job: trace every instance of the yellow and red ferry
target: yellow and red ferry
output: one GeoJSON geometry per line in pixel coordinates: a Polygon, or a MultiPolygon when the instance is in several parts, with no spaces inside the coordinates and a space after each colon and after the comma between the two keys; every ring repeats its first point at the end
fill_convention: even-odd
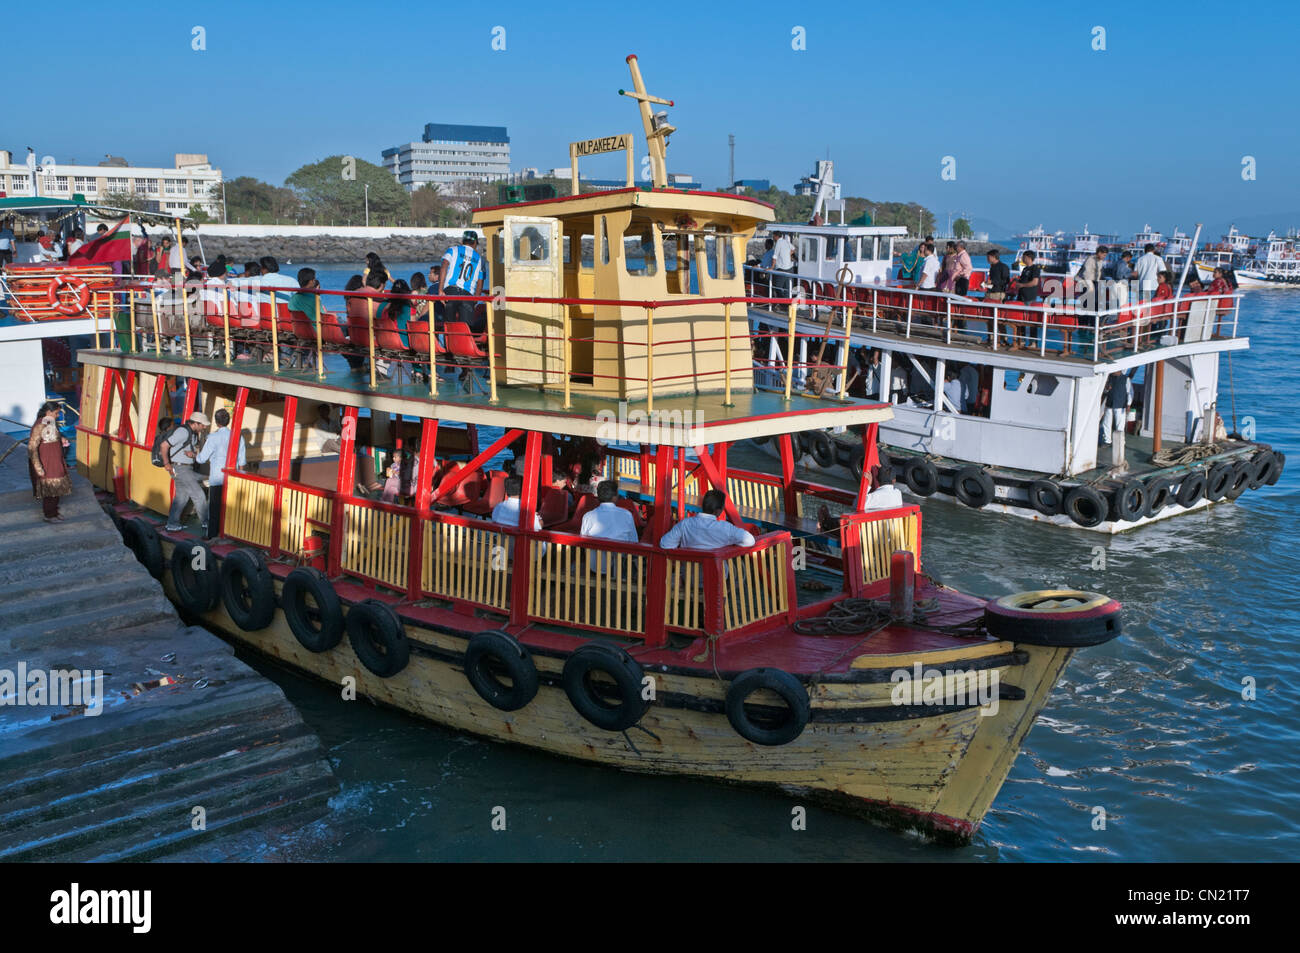
{"type": "MultiPolygon", "coordinates": [[[[793,439],[804,430],[863,427],[871,449],[890,405],[827,395],[755,387],[746,308],[757,300],[744,293],[745,243],[773,213],[767,204],[737,196],[669,189],[664,163],[668,127],[629,57],[655,182],[609,192],[578,195],[574,147],[574,195],[475,210],[488,250],[487,334],[480,344],[465,326],[411,322],[404,342],[376,311],[391,294],[311,290],[311,311],[294,310],[267,291],[204,289],[201,330],[163,328],[177,307],[158,304],[156,290],[133,286],[118,293],[133,330],[79,355],[85,374],[76,452],[79,471],[95,483],[132,549],[191,618],[299,670],[457,730],[623,769],[780,787],[946,841],[965,842],[976,831],[1072,652],[1119,635],[1119,605],[1091,592],[1037,592],[990,600],[949,590],[921,572],[921,518],[918,506],[877,507],[875,452],[853,492],[798,480],[793,439]],[[246,446],[244,467],[231,440],[215,537],[164,528],[173,485],[149,459],[172,381],[185,387],[183,418],[227,408],[246,446]],[[554,485],[564,446],[601,456],[639,530],[638,542],[616,542],[578,532],[592,497],[554,485]],[[726,491],[725,519],[747,528],[755,542],[708,551],[661,546],[675,522],[696,516],[709,488],[726,491]],[[782,449],[779,471],[762,473],[728,465],[729,447],[751,437],[773,437],[782,449]],[[504,495],[506,450],[522,483],[516,524],[488,519],[504,495]],[[389,502],[373,496],[385,470],[374,458],[405,452],[389,502]],[[350,328],[329,313],[339,298],[352,302],[350,328]],[[479,447],[478,429],[499,428],[500,436],[479,447]],[[333,427],[319,405],[340,410],[333,427]]],[[[630,135],[596,140],[601,148],[632,147],[630,135]]]]}

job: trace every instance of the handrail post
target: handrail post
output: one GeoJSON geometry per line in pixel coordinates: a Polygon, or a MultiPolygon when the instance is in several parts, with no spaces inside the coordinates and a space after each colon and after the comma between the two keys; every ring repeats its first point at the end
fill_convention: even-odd
{"type": "Polygon", "coordinates": [[[906,319],[905,338],[910,340],[910,334],[912,323],[914,296],[913,291],[908,291],[908,302],[906,319]]]}
{"type": "Polygon", "coordinates": [[[872,329],[873,333],[877,331],[878,308],[878,290],[873,287],[872,292],[873,299],[872,308],[872,329]]]}
{"type": "Polygon", "coordinates": [[[228,285],[223,288],[223,322],[224,350],[225,354],[224,363],[228,367],[232,362],[230,336],[230,291],[228,285]]]}
{"type": "Polygon", "coordinates": [[[272,343],[273,373],[278,375],[279,371],[278,326],[278,301],[275,292],[271,290],[270,295],[270,304],[272,331],[272,343]]]}
{"type": "Polygon", "coordinates": [[[952,326],[952,300],[950,296],[945,296],[946,314],[946,329],[945,344],[951,344],[952,326]]]}
{"type": "Polygon", "coordinates": [[[128,285],[127,289],[130,330],[131,352],[137,354],[136,337],[135,300],[134,289],[128,285]]]}
{"type": "Polygon", "coordinates": [[[793,378],[796,314],[794,301],[789,301],[788,306],[788,338],[786,360],[787,365],[784,398],[787,402],[791,400],[793,378]]]}
{"type": "MultiPolygon", "coordinates": [[[[571,319],[568,305],[561,305],[562,310],[563,358],[563,409],[571,409],[571,368],[572,358],[571,319]]],[[[495,379],[493,374],[492,399],[496,400],[495,379]]],[[[490,364],[494,363],[491,353],[489,355],[490,364]]]]}
{"type": "Polygon", "coordinates": [[[653,412],[653,384],[654,380],[653,363],[653,326],[654,310],[653,306],[646,306],[647,324],[647,360],[646,371],[647,401],[647,412],[653,412]]]}
{"type": "MultiPolygon", "coordinates": [[[[436,336],[434,302],[429,302],[428,316],[429,332],[430,386],[430,399],[436,399],[438,378],[437,363],[437,347],[436,336]]],[[[491,332],[492,323],[491,310],[492,305],[488,304],[488,321],[489,335],[487,340],[489,348],[489,374],[492,375],[491,332]]]]}
{"type": "Polygon", "coordinates": [[[992,345],[992,349],[995,353],[998,349],[998,307],[994,303],[993,310],[991,331],[992,345]]]}
{"type": "Polygon", "coordinates": [[[370,386],[373,390],[376,386],[375,350],[374,331],[374,302],[373,297],[368,297],[367,301],[368,319],[370,386]]]}
{"type": "MultiPolygon", "coordinates": [[[[724,303],[724,346],[725,350],[724,381],[725,388],[724,405],[728,407],[732,406],[731,394],[732,390],[732,357],[731,350],[732,346],[731,331],[731,301],[724,303]]],[[[567,389],[566,391],[566,408],[567,406],[567,389]]]]}
{"type": "Polygon", "coordinates": [[[844,310],[845,328],[843,343],[843,358],[841,376],[841,384],[839,394],[841,401],[847,398],[848,374],[851,339],[852,322],[850,309],[846,303],[844,310]]]}
{"type": "Polygon", "coordinates": [[[1100,344],[1100,340],[1102,325],[1102,318],[1101,314],[1094,315],[1094,326],[1093,359],[1094,363],[1099,362],[1100,344]]]}
{"type": "Polygon", "coordinates": [[[189,313],[188,290],[187,283],[184,278],[185,270],[182,266],[180,287],[182,298],[184,326],[185,347],[187,360],[192,359],[191,337],[190,330],[189,313]]]}
{"type": "Polygon", "coordinates": [[[96,291],[93,296],[92,305],[91,309],[94,329],[95,347],[97,351],[101,346],[98,319],[98,292],[96,291]]]}
{"type": "MultiPolygon", "coordinates": [[[[490,299],[485,304],[487,356],[488,360],[489,392],[490,402],[496,403],[498,399],[495,363],[494,330],[495,326],[493,304],[490,299]]],[[[565,384],[566,390],[565,407],[568,408],[568,401],[567,390],[568,386],[567,367],[567,362],[565,384]]]]}
{"type": "Polygon", "coordinates": [[[156,297],[156,288],[152,284],[150,288],[151,302],[151,308],[155,333],[155,355],[160,356],[160,325],[156,297]]]}
{"type": "Polygon", "coordinates": [[[317,354],[317,376],[318,380],[324,380],[323,357],[323,338],[321,324],[322,319],[321,308],[321,297],[318,292],[314,297],[315,323],[317,354]]]}
{"type": "Polygon", "coordinates": [[[1045,356],[1045,350],[1047,329],[1048,321],[1047,323],[1048,311],[1046,306],[1044,309],[1040,342],[1040,356],[1045,356]]]}

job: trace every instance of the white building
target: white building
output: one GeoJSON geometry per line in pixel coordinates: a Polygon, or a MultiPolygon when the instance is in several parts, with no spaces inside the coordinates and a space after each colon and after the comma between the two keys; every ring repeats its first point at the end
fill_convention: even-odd
{"type": "Polygon", "coordinates": [[[118,159],[108,159],[96,165],[71,164],[37,159],[33,152],[15,163],[12,152],[0,150],[0,193],[13,197],[45,196],[64,199],[80,194],[90,201],[104,202],[110,193],[129,193],[148,202],[148,210],[182,215],[198,207],[218,218],[221,214],[220,187],[222,180],[221,170],[213,168],[204,154],[175,154],[173,167],[133,167],[118,159]]]}
{"type": "MultiPolygon", "coordinates": [[[[794,186],[794,194],[800,196],[810,195],[814,196],[818,194],[820,183],[823,179],[832,174],[833,165],[830,160],[817,160],[813,175],[802,177],[799,183],[794,186]]],[[[841,188],[840,183],[832,183],[831,194],[826,197],[831,200],[837,200],[841,198],[841,188]]]]}
{"type": "Polygon", "coordinates": [[[382,153],[382,164],[408,192],[412,192],[426,184],[434,183],[444,192],[466,192],[468,183],[503,179],[510,175],[509,139],[506,128],[458,124],[427,123],[421,140],[385,149],[382,153]]]}

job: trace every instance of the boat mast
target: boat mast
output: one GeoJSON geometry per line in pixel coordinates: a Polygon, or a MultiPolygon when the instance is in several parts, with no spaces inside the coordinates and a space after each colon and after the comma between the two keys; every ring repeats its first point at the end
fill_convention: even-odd
{"type": "Polygon", "coordinates": [[[639,101],[639,107],[651,163],[652,188],[667,188],[666,157],[667,138],[676,129],[666,122],[666,114],[654,115],[649,107],[651,103],[673,106],[675,102],[647,94],[636,56],[631,53],[627,58],[633,84],[633,91],[619,90],[620,95],[628,96],[639,101]]]}

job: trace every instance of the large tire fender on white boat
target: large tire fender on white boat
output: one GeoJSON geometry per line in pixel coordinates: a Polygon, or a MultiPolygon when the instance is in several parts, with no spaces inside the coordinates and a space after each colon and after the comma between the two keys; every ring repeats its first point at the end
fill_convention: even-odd
{"type": "Polygon", "coordinates": [[[986,604],[984,624],[989,633],[998,638],[1026,644],[1056,647],[1083,647],[1097,645],[1112,640],[1121,634],[1121,604],[1102,594],[1074,590],[1039,590],[1008,595],[986,604]]]}
{"type": "Polygon", "coordinates": [[[1274,461],[1266,480],[1266,485],[1275,485],[1283,472],[1285,464],[1285,454],[1279,451],[1274,451],[1274,461]]]}
{"type": "Polygon", "coordinates": [[[981,508],[993,501],[995,494],[995,485],[991,476],[979,466],[967,466],[957,472],[953,480],[954,493],[958,500],[973,508],[981,508]]]}
{"type": "Polygon", "coordinates": [[[1140,480],[1134,479],[1123,482],[1112,497],[1113,507],[1113,518],[1125,522],[1134,522],[1142,518],[1145,514],[1148,497],[1146,485],[1140,480]]]}
{"type": "Polygon", "coordinates": [[[1053,481],[1045,479],[1039,479],[1032,482],[1027,491],[1029,503],[1038,512],[1047,516],[1054,516],[1063,512],[1064,494],[1061,487],[1053,481]]]}
{"type": "Polygon", "coordinates": [[[1097,526],[1107,517],[1107,504],[1099,492],[1090,486],[1079,485],[1071,488],[1065,495],[1064,511],[1076,524],[1086,528],[1097,526]]]}
{"type": "Polygon", "coordinates": [[[1233,469],[1230,463],[1220,462],[1210,468],[1206,476],[1205,497],[1212,502],[1217,502],[1223,499],[1227,491],[1230,487],[1233,476],[1233,469]]]}
{"type": "Polygon", "coordinates": [[[934,493],[938,487],[938,475],[937,470],[933,463],[923,458],[914,458],[906,464],[904,471],[904,479],[910,490],[920,496],[928,496],[934,493]]]}
{"type": "Polygon", "coordinates": [[[1225,492],[1225,498],[1232,502],[1238,499],[1248,488],[1252,473],[1252,466],[1251,461],[1238,459],[1233,465],[1229,482],[1225,492]]]}
{"type": "Polygon", "coordinates": [[[1191,506],[1201,499],[1206,490],[1206,474],[1199,470],[1188,471],[1183,477],[1176,494],[1176,501],[1179,506],[1186,508],[1191,506]]]}
{"type": "Polygon", "coordinates": [[[778,746],[792,742],[802,734],[810,717],[810,704],[807,691],[799,681],[782,669],[756,668],[743,672],[732,681],[726,693],[726,714],[733,728],[745,739],[759,745],[778,746]],[[770,691],[781,699],[785,707],[784,714],[777,713],[769,706],[751,711],[746,708],[746,702],[752,694],[761,690],[770,691]]]}
{"type": "Polygon", "coordinates": [[[1249,490],[1257,490],[1265,484],[1274,464],[1274,453],[1270,450],[1262,450],[1251,459],[1248,486],[1249,490]]]}
{"type": "Polygon", "coordinates": [[[1176,481],[1170,477],[1157,477],[1146,484],[1146,501],[1143,515],[1147,517],[1153,517],[1159,514],[1174,498],[1173,489],[1176,481]]]}

